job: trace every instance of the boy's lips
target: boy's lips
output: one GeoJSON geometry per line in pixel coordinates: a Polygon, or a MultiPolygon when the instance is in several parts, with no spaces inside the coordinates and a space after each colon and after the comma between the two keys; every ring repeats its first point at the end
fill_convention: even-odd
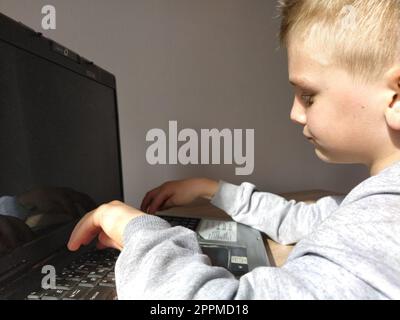
{"type": "Polygon", "coordinates": [[[307,139],[309,141],[314,144],[315,144],[315,142],[314,138],[310,137],[305,135],[305,136],[307,139]]]}
{"type": "Polygon", "coordinates": [[[315,142],[314,137],[313,137],[310,135],[309,135],[307,130],[305,130],[304,129],[303,134],[307,139],[308,140],[312,143],[315,144],[315,142]]]}

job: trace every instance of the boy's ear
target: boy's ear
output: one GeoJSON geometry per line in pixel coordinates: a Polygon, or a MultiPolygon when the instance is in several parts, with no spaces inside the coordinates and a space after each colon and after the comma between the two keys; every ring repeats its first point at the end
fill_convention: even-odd
{"type": "Polygon", "coordinates": [[[392,102],[387,109],[386,108],[385,115],[386,121],[390,128],[394,130],[400,131],[400,103],[399,94],[396,94],[393,98],[392,102]]]}
{"type": "Polygon", "coordinates": [[[385,115],[386,121],[390,128],[397,131],[400,131],[400,65],[397,65],[389,71],[387,75],[388,87],[392,93],[392,99],[390,103],[387,107],[385,111],[385,115]]]}

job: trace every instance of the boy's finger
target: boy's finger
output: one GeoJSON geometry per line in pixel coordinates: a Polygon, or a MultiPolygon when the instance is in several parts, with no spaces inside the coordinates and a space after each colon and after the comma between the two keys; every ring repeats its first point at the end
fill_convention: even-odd
{"type": "Polygon", "coordinates": [[[143,200],[140,209],[141,207],[141,211],[146,212],[147,212],[147,210],[154,197],[156,196],[157,189],[153,189],[147,193],[146,194],[143,200]]]}
{"type": "Polygon", "coordinates": [[[81,219],[74,229],[71,235],[67,246],[71,251],[75,251],[79,249],[81,245],[86,245],[90,243],[98,234],[101,230],[100,224],[98,223],[98,219],[96,215],[98,215],[98,210],[94,210],[86,215],[85,217],[81,219]]]}
{"type": "Polygon", "coordinates": [[[162,193],[161,193],[157,195],[149,207],[148,214],[155,214],[163,205],[168,199],[170,196],[166,194],[162,193]]]}

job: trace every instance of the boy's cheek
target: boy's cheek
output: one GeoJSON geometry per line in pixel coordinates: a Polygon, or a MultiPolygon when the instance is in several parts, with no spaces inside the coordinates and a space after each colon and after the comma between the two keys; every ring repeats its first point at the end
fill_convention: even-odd
{"type": "Polygon", "coordinates": [[[315,139],[322,138],[331,132],[333,128],[333,124],[331,120],[327,117],[320,117],[318,118],[311,115],[307,118],[307,129],[310,135],[315,139]]]}

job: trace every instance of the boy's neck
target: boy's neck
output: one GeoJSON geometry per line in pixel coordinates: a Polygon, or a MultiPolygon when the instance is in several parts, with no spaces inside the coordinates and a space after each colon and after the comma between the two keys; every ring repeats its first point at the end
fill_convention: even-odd
{"type": "Polygon", "coordinates": [[[370,176],[373,176],[378,174],[383,170],[397,162],[400,161],[400,152],[391,155],[387,157],[380,159],[378,159],[368,166],[370,172],[370,176]]]}

